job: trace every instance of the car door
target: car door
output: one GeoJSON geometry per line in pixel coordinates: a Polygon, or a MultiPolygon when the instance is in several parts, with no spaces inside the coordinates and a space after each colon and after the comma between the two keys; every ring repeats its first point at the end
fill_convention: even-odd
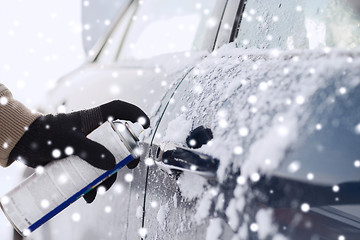
{"type": "MultiPolygon", "coordinates": [[[[211,204],[211,199],[215,197],[216,192],[220,190],[216,187],[208,189],[207,184],[208,179],[204,178],[197,173],[188,173],[180,175],[170,175],[162,171],[156,163],[150,161],[147,172],[146,191],[145,197],[143,205],[144,211],[144,216],[142,229],[146,229],[146,238],[151,239],[205,239],[209,231],[208,226],[207,210],[214,207],[211,204]],[[198,207],[203,209],[199,210],[198,207]]],[[[196,128],[193,123],[185,118],[180,117],[184,114],[192,107],[190,103],[195,100],[194,96],[202,91],[202,85],[193,84],[191,80],[204,73],[201,68],[195,66],[181,81],[171,92],[170,101],[162,103],[167,105],[156,127],[151,144],[153,152],[149,152],[149,156],[156,161],[158,146],[168,143],[173,144],[179,147],[190,147],[186,145],[186,139],[192,129],[196,128]]],[[[234,40],[237,32],[244,4],[242,1],[226,1],[219,24],[218,28],[216,41],[213,42],[212,47],[217,48],[234,40]]],[[[228,239],[232,236],[232,232],[222,219],[220,218],[215,221],[225,228],[223,236],[228,239]]],[[[203,121],[201,125],[206,126],[210,125],[210,122],[203,121]]],[[[211,56],[207,56],[206,59],[211,58],[211,56]]],[[[202,112],[198,113],[202,116],[202,112]]]]}

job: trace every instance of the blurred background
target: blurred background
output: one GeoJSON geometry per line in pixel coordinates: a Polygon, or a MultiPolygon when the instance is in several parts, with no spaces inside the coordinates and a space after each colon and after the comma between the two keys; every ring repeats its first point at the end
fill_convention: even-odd
{"type": "MultiPolygon", "coordinates": [[[[15,98],[22,102],[30,108],[35,108],[39,102],[43,101],[47,91],[54,87],[56,80],[65,74],[76,68],[83,63],[86,58],[83,48],[82,39],[81,7],[85,4],[79,0],[54,0],[50,1],[42,0],[33,0],[29,1],[21,0],[7,1],[1,0],[2,5],[0,11],[0,82],[6,85],[12,92],[15,98]]],[[[16,163],[6,169],[0,168],[0,196],[2,196],[20,182],[24,167],[20,163],[16,163]]],[[[5,240],[12,239],[12,228],[2,212],[0,214],[0,239],[5,240]]]]}

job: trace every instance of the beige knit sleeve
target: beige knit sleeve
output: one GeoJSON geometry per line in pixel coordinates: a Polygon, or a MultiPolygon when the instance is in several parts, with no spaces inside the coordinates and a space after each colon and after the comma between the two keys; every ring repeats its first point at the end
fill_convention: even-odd
{"type": "Polygon", "coordinates": [[[11,93],[4,85],[0,83],[0,166],[5,167],[9,166],[14,160],[14,159],[9,160],[8,158],[10,153],[16,144],[20,139],[23,135],[29,125],[37,118],[42,115],[39,113],[32,113],[31,111],[18,101],[14,99],[11,93]]]}

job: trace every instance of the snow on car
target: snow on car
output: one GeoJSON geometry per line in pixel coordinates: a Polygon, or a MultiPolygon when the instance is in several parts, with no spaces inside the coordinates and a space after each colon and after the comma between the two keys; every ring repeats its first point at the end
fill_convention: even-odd
{"type": "Polygon", "coordinates": [[[141,139],[145,148],[139,167],[133,170],[121,169],[115,186],[89,206],[78,201],[33,236],[51,236],[53,240],[65,237],[58,232],[67,232],[67,239],[240,239],[357,239],[360,233],[359,190],[360,97],[359,5],[355,0],[297,1],[224,0],[175,3],[171,0],[128,1],[109,31],[89,53],[90,61],[63,78],[49,96],[49,104],[42,109],[69,111],[94,106],[116,98],[136,104],[149,114],[151,121],[151,130],[146,130],[141,139]]]}

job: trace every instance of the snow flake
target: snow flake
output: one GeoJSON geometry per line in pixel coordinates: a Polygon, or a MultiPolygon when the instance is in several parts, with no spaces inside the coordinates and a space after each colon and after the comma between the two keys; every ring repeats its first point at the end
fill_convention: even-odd
{"type": "Polygon", "coordinates": [[[219,120],[219,124],[220,128],[226,128],[228,126],[228,122],[224,119],[220,119],[222,120],[219,120]]]}
{"type": "Polygon", "coordinates": [[[287,170],[292,173],[293,173],[297,172],[300,168],[301,166],[300,162],[296,161],[291,162],[288,166],[287,169],[287,170]]]}
{"type": "Polygon", "coordinates": [[[360,168],[360,160],[355,160],[354,162],[354,166],[357,168],[360,168]]]}
{"type": "Polygon", "coordinates": [[[355,132],[356,134],[360,134],[360,123],[358,124],[357,124],[355,128],[355,132]]]}
{"type": "Polygon", "coordinates": [[[84,24],[83,28],[86,30],[89,30],[91,27],[91,25],[89,24],[84,24]]]}
{"type": "Polygon", "coordinates": [[[256,182],[258,182],[260,179],[260,174],[255,172],[256,173],[252,173],[250,177],[251,181],[256,182]]]}
{"type": "Polygon", "coordinates": [[[281,125],[277,127],[277,134],[280,136],[285,137],[289,135],[289,130],[287,126],[285,126],[281,125]]]}
{"type": "Polygon", "coordinates": [[[120,90],[120,87],[117,85],[111,85],[109,89],[109,90],[112,95],[116,95],[119,94],[120,90]]]}
{"type": "Polygon", "coordinates": [[[311,181],[312,180],[314,179],[314,174],[310,172],[311,173],[308,173],[306,177],[307,177],[307,179],[311,181]]]}
{"type": "Polygon", "coordinates": [[[112,210],[111,206],[106,206],[104,209],[105,214],[106,213],[110,213],[112,210]]]}
{"type": "Polygon", "coordinates": [[[302,6],[298,5],[297,7],[296,5],[296,10],[297,12],[301,12],[302,10],[302,6]]]}
{"type": "Polygon", "coordinates": [[[22,231],[22,235],[26,237],[30,235],[31,231],[28,229],[26,229],[22,231]]]}
{"type": "Polygon", "coordinates": [[[237,177],[237,183],[240,185],[245,185],[246,181],[246,178],[244,176],[241,176],[237,177]]]}
{"type": "Polygon", "coordinates": [[[66,113],[66,107],[63,105],[59,105],[57,108],[57,113],[66,113]]]}
{"type": "Polygon", "coordinates": [[[137,122],[141,124],[141,125],[145,125],[147,122],[146,118],[144,117],[139,117],[137,120],[137,122]]]}
{"type": "Polygon", "coordinates": [[[334,185],[332,188],[333,192],[339,192],[340,188],[338,185],[334,185]]]}
{"type": "Polygon", "coordinates": [[[8,98],[3,96],[1,97],[0,98],[0,104],[2,105],[6,105],[8,102],[8,98]]]}
{"type": "Polygon", "coordinates": [[[107,18],[104,22],[105,25],[107,26],[111,24],[111,21],[108,19],[107,18]]]}
{"type": "Polygon", "coordinates": [[[243,152],[243,148],[240,146],[236,146],[234,149],[234,154],[239,155],[241,155],[243,152]]]}
{"type": "Polygon", "coordinates": [[[241,137],[245,137],[248,136],[249,132],[249,129],[246,127],[241,127],[239,130],[239,134],[241,137]]]}
{"type": "Polygon", "coordinates": [[[259,228],[257,223],[254,223],[250,224],[250,229],[252,232],[256,232],[260,229],[259,228]]]}
{"type": "Polygon", "coordinates": [[[84,1],[83,4],[86,8],[87,7],[90,5],[89,1],[84,1]]]}
{"type": "Polygon", "coordinates": [[[6,149],[8,148],[8,143],[6,142],[3,143],[3,148],[6,149]]]}
{"type": "Polygon", "coordinates": [[[193,147],[195,146],[197,142],[196,141],[195,139],[191,139],[189,142],[189,145],[193,147]]]}
{"type": "Polygon", "coordinates": [[[61,155],[61,151],[58,149],[54,149],[52,152],[52,156],[56,159],[60,157],[61,155]]]}
{"type": "Polygon", "coordinates": [[[274,21],[272,22],[276,22],[280,19],[279,18],[278,16],[273,16],[272,20],[274,21]]]}
{"type": "Polygon", "coordinates": [[[42,208],[46,209],[47,208],[48,208],[50,204],[49,200],[45,199],[41,200],[40,204],[42,208]]]}
{"type": "Polygon", "coordinates": [[[77,213],[73,213],[71,217],[74,222],[79,222],[81,219],[81,215],[80,214],[76,212],[77,213]]]}
{"type": "Polygon", "coordinates": [[[66,174],[63,174],[59,175],[59,176],[57,180],[59,184],[65,184],[68,180],[68,176],[67,178],[66,174]]]}
{"type": "Polygon", "coordinates": [[[206,16],[207,15],[210,13],[210,10],[208,9],[204,9],[203,12],[206,16]]]}
{"type": "Polygon", "coordinates": [[[340,235],[338,238],[338,240],[345,240],[346,239],[344,235],[340,235]]]}
{"type": "Polygon", "coordinates": [[[10,202],[10,198],[7,196],[3,196],[1,199],[1,203],[4,205],[8,204],[10,202]]]}
{"type": "Polygon", "coordinates": [[[348,63],[352,63],[353,62],[353,58],[352,57],[348,57],[347,60],[348,63]]]}
{"type": "Polygon", "coordinates": [[[133,181],[134,178],[133,175],[134,174],[128,173],[126,174],[125,174],[124,178],[126,182],[130,182],[129,183],[133,181]]]}
{"type": "Polygon", "coordinates": [[[273,39],[273,36],[271,35],[267,35],[266,38],[269,42],[270,41],[273,39]]]}
{"type": "Polygon", "coordinates": [[[115,183],[113,187],[112,188],[115,192],[117,194],[121,194],[123,192],[124,188],[122,184],[120,183],[115,183]]]}
{"type": "Polygon", "coordinates": [[[263,22],[264,20],[265,19],[261,16],[257,16],[256,18],[258,22],[263,22]]]}
{"type": "Polygon", "coordinates": [[[322,128],[322,124],[318,123],[317,125],[316,123],[316,127],[315,125],[316,130],[321,130],[322,128]]]}
{"type": "Polygon", "coordinates": [[[249,102],[247,103],[254,104],[257,102],[257,97],[254,95],[250,95],[247,100],[249,102]]]}
{"type": "Polygon", "coordinates": [[[245,39],[241,42],[245,45],[248,45],[249,44],[249,40],[245,39]]]}
{"type": "Polygon", "coordinates": [[[100,195],[104,195],[106,191],[106,188],[103,186],[99,186],[97,189],[97,193],[100,195]]]}
{"type": "Polygon", "coordinates": [[[216,18],[211,18],[207,20],[206,25],[208,28],[212,28],[216,26],[218,21],[217,20],[216,18]]]}
{"type": "Polygon", "coordinates": [[[72,155],[73,155],[74,151],[73,147],[69,146],[68,145],[65,149],[65,154],[69,156],[72,155]]]}
{"type": "Polygon", "coordinates": [[[300,208],[301,208],[301,211],[305,212],[305,213],[309,211],[310,209],[310,205],[307,203],[303,203],[300,208]]]}
{"type": "Polygon", "coordinates": [[[259,85],[259,89],[262,91],[266,91],[268,88],[268,84],[265,82],[261,82],[259,85]]]}
{"type": "Polygon", "coordinates": [[[154,208],[158,207],[158,202],[156,201],[151,201],[150,204],[152,208],[154,208]]]}
{"type": "Polygon", "coordinates": [[[144,161],[147,166],[153,166],[154,164],[154,160],[151,158],[146,158],[144,161]]]}
{"type": "Polygon", "coordinates": [[[35,170],[36,173],[39,174],[43,174],[44,172],[44,167],[42,166],[37,166],[35,170]]]}
{"type": "Polygon", "coordinates": [[[139,236],[142,238],[146,238],[147,234],[148,234],[148,230],[145,228],[140,228],[138,231],[139,236]]]}
{"type": "Polygon", "coordinates": [[[339,90],[339,93],[342,95],[346,94],[347,90],[345,87],[341,87],[339,90]]]}
{"type": "Polygon", "coordinates": [[[303,96],[299,95],[298,95],[295,100],[295,102],[299,105],[300,105],[304,104],[305,100],[305,98],[303,96]]]}
{"type": "Polygon", "coordinates": [[[110,75],[114,78],[116,78],[120,75],[119,74],[118,72],[114,72],[110,75]]]}

